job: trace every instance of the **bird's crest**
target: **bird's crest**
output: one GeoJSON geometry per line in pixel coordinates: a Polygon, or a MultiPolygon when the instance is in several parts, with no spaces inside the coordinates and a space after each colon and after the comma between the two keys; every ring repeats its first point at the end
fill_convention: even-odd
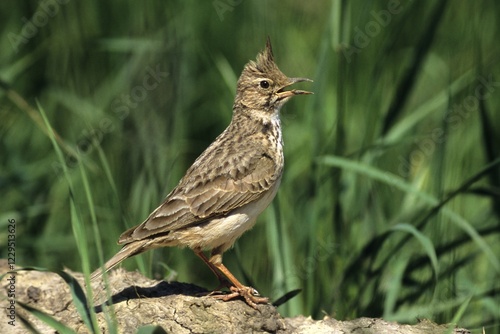
{"type": "Polygon", "coordinates": [[[258,54],[256,61],[251,61],[245,65],[242,75],[258,76],[262,76],[269,75],[269,73],[277,73],[282,74],[282,73],[277,66],[274,61],[271,42],[268,36],[266,44],[266,48],[258,54]]]}

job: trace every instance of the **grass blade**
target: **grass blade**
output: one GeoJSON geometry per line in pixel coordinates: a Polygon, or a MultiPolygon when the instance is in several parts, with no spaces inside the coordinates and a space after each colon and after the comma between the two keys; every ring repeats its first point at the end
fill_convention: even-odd
{"type": "MultiPolygon", "coordinates": [[[[320,163],[330,166],[343,168],[358,173],[363,174],[369,177],[392,186],[404,192],[409,193],[414,195],[429,205],[436,206],[440,206],[440,201],[434,197],[426,193],[419,190],[414,186],[406,182],[399,176],[386,172],[380,170],[370,166],[343,158],[331,156],[327,156],[319,159],[320,163]]],[[[465,232],[469,235],[471,239],[475,241],[479,248],[483,250],[494,270],[500,273],[500,260],[492,250],[488,244],[477,232],[470,223],[451,210],[441,206],[441,212],[465,232]]],[[[491,168],[500,162],[500,158],[493,163],[489,165],[471,180],[474,180],[484,174],[484,170],[491,168]]]]}
{"type": "Polygon", "coordinates": [[[433,270],[435,279],[437,282],[439,271],[438,259],[437,257],[435,248],[432,242],[429,238],[419,231],[413,226],[409,224],[397,224],[390,229],[396,231],[400,231],[409,233],[415,237],[421,245],[423,250],[427,255],[432,265],[433,270]]]}
{"type": "Polygon", "coordinates": [[[55,319],[51,316],[42,311],[41,311],[26,304],[21,302],[17,302],[19,305],[31,314],[47,324],[48,325],[53,328],[59,333],[64,334],[72,334],[76,333],[75,331],[61,323],[61,322],[55,319]]]}
{"type": "Polygon", "coordinates": [[[395,123],[396,119],[402,111],[415,84],[422,65],[431,46],[439,24],[444,13],[447,4],[447,0],[439,1],[428,21],[428,25],[421,35],[419,41],[415,47],[414,55],[410,67],[399,84],[394,95],[394,98],[390,106],[383,122],[382,135],[385,135],[395,123]]]}
{"type": "Polygon", "coordinates": [[[69,286],[73,302],[77,311],[86,325],[92,332],[96,332],[93,325],[96,324],[96,319],[92,318],[90,314],[91,312],[88,307],[89,303],[83,290],[76,278],[64,271],[55,269],[50,269],[38,267],[24,267],[16,269],[16,271],[30,271],[49,272],[54,273],[60,276],[69,286]]]}

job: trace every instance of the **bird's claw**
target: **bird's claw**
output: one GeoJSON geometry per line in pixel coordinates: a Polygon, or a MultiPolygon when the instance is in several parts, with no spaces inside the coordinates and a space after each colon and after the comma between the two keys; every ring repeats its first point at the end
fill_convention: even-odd
{"type": "Polygon", "coordinates": [[[269,302],[269,299],[265,297],[261,297],[257,290],[251,287],[244,286],[240,288],[231,285],[230,289],[231,293],[222,295],[212,295],[212,297],[225,301],[228,301],[239,297],[243,297],[248,305],[249,305],[255,309],[257,309],[257,304],[265,304],[269,302]]]}

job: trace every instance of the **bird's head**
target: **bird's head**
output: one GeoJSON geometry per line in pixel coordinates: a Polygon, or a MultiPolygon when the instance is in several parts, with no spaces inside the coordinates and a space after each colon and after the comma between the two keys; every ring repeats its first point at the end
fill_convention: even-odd
{"type": "Polygon", "coordinates": [[[235,108],[239,105],[255,110],[261,110],[273,114],[277,113],[284,104],[293,96],[303,94],[312,94],[311,92],[293,89],[291,90],[284,90],[289,86],[295,83],[312,80],[305,78],[290,78],[281,72],[274,61],[270,39],[268,38],[265,50],[259,53],[256,61],[251,61],[246,64],[237,84],[237,90],[235,102],[235,108]]]}

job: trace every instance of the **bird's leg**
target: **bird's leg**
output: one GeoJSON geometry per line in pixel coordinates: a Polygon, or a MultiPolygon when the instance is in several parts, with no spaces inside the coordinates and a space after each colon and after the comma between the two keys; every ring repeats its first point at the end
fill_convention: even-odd
{"type": "Polygon", "coordinates": [[[227,301],[236,298],[240,296],[244,298],[247,303],[251,306],[256,309],[258,303],[268,303],[269,299],[264,297],[260,297],[260,296],[257,290],[251,287],[245,286],[238,281],[235,277],[222,263],[222,254],[214,250],[211,257],[208,261],[212,265],[208,265],[214,267],[220,272],[226,276],[226,277],[233,285],[228,288],[231,290],[231,293],[226,295],[218,295],[213,297],[221,300],[227,301]]]}
{"type": "Polygon", "coordinates": [[[223,275],[221,273],[209,260],[205,255],[201,249],[195,249],[194,251],[197,256],[206,264],[218,279],[219,281],[219,286],[215,288],[213,292],[212,293],[217,291],[223,287],[225,287],[230,288],[231,286],[230,282],[228,282],[227,278],[223,275]]]}

